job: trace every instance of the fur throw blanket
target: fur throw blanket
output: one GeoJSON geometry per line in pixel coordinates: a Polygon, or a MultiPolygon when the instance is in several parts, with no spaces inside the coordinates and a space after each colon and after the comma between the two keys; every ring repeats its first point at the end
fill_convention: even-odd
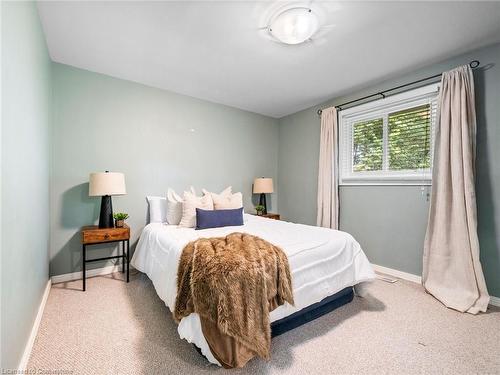
{"type": "MultiPolygon", "coordinates": [[[[262,239],[252,235],[241,233],[232,233],[225,237],[213,238],[201,238],[186,245],[180,259],[177,278],[177,295],[174,313],[174,318],[179,321],[193,312],[199,313],[201,319],[207,319],[220,331],[262,358],[269,359],[271,338],[269,311],[285,302],[294,304],[290,271],[287,257],[281,249],[262,239]]],[[[211,347],[209,338],[206,337],[211,347]]]]}

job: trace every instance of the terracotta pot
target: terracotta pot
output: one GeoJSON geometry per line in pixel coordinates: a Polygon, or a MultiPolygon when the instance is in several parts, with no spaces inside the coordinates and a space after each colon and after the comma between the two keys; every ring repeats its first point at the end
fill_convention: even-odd
{"type": "Polygon", "coordinates": [[[119,228],[124,227],[124,220],[115,220],[115,227],[119,228]]]}

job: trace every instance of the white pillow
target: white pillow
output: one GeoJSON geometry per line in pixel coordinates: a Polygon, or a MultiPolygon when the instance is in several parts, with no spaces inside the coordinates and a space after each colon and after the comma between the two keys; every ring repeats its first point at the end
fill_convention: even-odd
{"type": "Polygon", "coordinates": [[[169,224],[178,225],[182,217],[182,209],[183,199],[176,194],[170,187],[167,193],[167,199],[166,197],[167,205],[166,220],[169,224]]]}
{"type": "Polygon", "coordinates": [[[196,208],[199,208],[207,210],[213,210],[213,203],[211,195],[207,194],[202,197],[198,197],[190,192],[184,192],[183,199],[184,197],[184,201],[182,205],[182,217],[179,226],[192,228],[196,226],[196,208]]]}
{"type": "Polygon", "coordinates": [[[215,210],[228,209],[235,209],[243,207],[242,193],[240,192],[233,194],[226,194],[226,195],[211,193],[212,198],[215,210]]]}
{"type": "Polygon", "coordinates": [[[167,221],[167,200],[165,197],[153,196],[146,196],[149,207],[149,223],[162,223],[167,221]]]}

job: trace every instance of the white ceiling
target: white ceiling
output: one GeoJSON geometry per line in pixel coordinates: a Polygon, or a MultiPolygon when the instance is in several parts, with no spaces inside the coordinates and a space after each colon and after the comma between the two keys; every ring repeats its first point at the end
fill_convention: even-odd
{"type": "Polygon", "coordinates": [[[500,2],[312,2],[312,6],[321,16],[324,27],[312,42],[295,46],[282,45],[270,40],[263,28],[272,13],[285,2],[224,1],[132,2],[68,2],[39,2],[39,10],[51,57],[54,61],[207,100],[275,117],[280,117],[322,102],[357,87],[393,76],[493,42],[500,41],[500,2]]]}

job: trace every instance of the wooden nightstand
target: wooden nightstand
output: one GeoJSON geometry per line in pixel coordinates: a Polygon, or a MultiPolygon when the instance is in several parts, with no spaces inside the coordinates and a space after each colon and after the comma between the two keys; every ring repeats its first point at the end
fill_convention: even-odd
{"type": "Polygon", "coordinates": [[[277,220],[280,220],[280,214],[272,213],[268,213],[266,214],[260,215],[254,214],[254,215],[263,217],[277,220]]]}
{"type": "Polygon", "coordinates": [[[97,261],[122,258],[122,272],[125,273],[125,261],[127,268],[127,284],[129,281],[129,250],[130,228],[125,224],[123,228],[98,228],[98,226],[87,226],[82,228],[82,234],[83,282],[83,291],[86,291],[86,263],[97,261]],[[112,243],[115,242],[121,242],[122,255],[91,259],[86,259],[86,247],[89,245],[108,243],[112,243]]]}

